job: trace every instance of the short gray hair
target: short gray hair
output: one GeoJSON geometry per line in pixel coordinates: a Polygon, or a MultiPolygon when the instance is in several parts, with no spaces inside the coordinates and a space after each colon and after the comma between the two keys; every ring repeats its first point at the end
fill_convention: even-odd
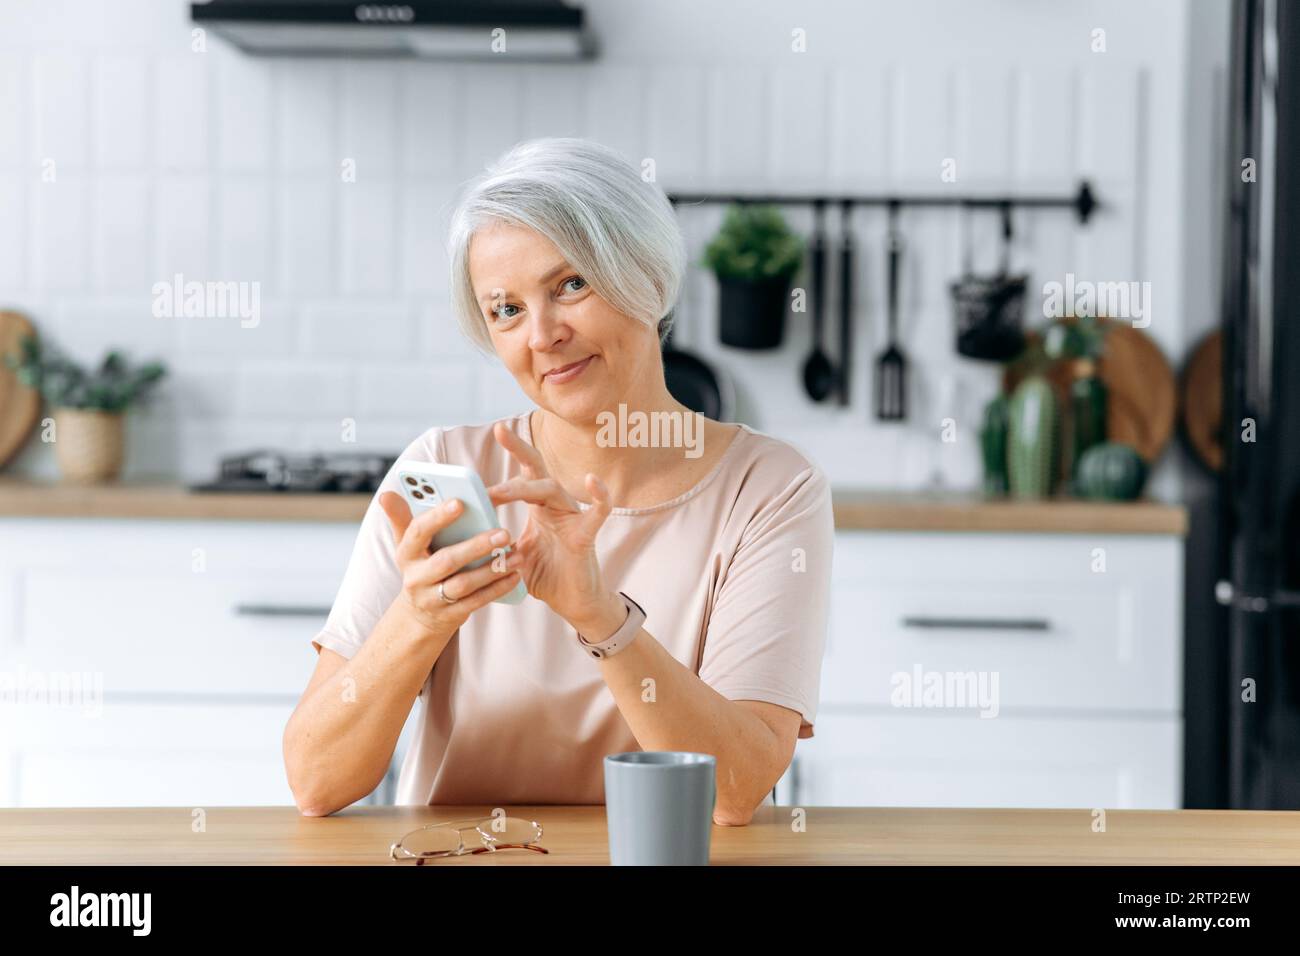
{"type": "Polygon", "coordinates": [[[578,138],[540,138],[517,144],[470,184],[452,217],[449,235],[451,307],[462,330],[473,343],[488,353],[494,352],[488,329],[470,281],[468,256],[471,239],[480,227],[497,222],[529,228],[548,238],[595,292],[620,312],[657,328],[662,343],[672,326],[672,312],[681,290],[686,268],[686,245],[671,204],[656,183],[646,181],[621,154],[601,144],[578,138]]]}

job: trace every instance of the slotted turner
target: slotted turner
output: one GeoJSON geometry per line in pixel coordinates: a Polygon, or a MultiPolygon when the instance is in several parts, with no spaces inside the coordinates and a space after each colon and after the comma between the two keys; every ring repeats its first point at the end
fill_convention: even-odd
{"type": "Polygon", "coordinates": [[[898,283],[902,244],[897,223],[898,207],[892,203],[889,207],[888,256],[888,347],[877,359],[875,398],[877,420],[885,421],[900,421],[906,418],[907,361],[897,344],[898,283]]]}

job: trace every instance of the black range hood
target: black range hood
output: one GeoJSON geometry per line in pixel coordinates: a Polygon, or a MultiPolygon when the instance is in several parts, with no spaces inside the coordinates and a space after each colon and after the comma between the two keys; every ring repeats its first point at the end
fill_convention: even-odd
{"type": "Polygon", "coordinates": [[[220,36],[247,53],[259,55],[413,57],[453,60],[486,60],[495,58],[529,61],[566,61],[588,59],[595,54],[594,42],[585,29],[583,9],[558,0],[411,0],[405,3],[361,3],[336,0],[212,0],[190,4],[193,23],[220,36]]]}

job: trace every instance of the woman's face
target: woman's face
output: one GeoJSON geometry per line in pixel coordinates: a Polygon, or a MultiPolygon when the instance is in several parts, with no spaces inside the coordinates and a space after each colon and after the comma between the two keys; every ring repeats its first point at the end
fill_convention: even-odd
{"type": "Polygon", "coordinates": [[[616,411],[620,401],[636,405],[635,393],[649,382],[659,356],[657,330],[623,314],[596,293],[547,238],[526,227],[498,223],[479,229],[472,238],[468,255],[471,283],[496,351],[527,395],[539,406],[572,422],[592,422],[601,411],[616,411]]]}

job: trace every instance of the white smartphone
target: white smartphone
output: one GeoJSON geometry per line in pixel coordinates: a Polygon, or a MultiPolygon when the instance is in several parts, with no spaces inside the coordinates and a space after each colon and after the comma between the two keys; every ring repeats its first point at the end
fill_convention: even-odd
{"type": "MultiPolygon", "coordinates": [[[[461,466],[430,463],[400,458],[394,466],[400,490],[410,509],[413,518],[450,499],[459,499],[465,508],[462,514],[450,525],[438,532],[433,538],[431,551],[461,542],[489,530],[501,527],[496,517],[496,513],[480,476],[472,469],[461,466]]],[[[510,604],[519,604],[528,593],[521,579],[513,590],[493,601],[510,604]]],[[[495,552],[468,563],[462,570],[477,568],[493,559],[495,552]]],[[[512,549],[507,546],[500,550],[508,554],[512,549]]]]}

